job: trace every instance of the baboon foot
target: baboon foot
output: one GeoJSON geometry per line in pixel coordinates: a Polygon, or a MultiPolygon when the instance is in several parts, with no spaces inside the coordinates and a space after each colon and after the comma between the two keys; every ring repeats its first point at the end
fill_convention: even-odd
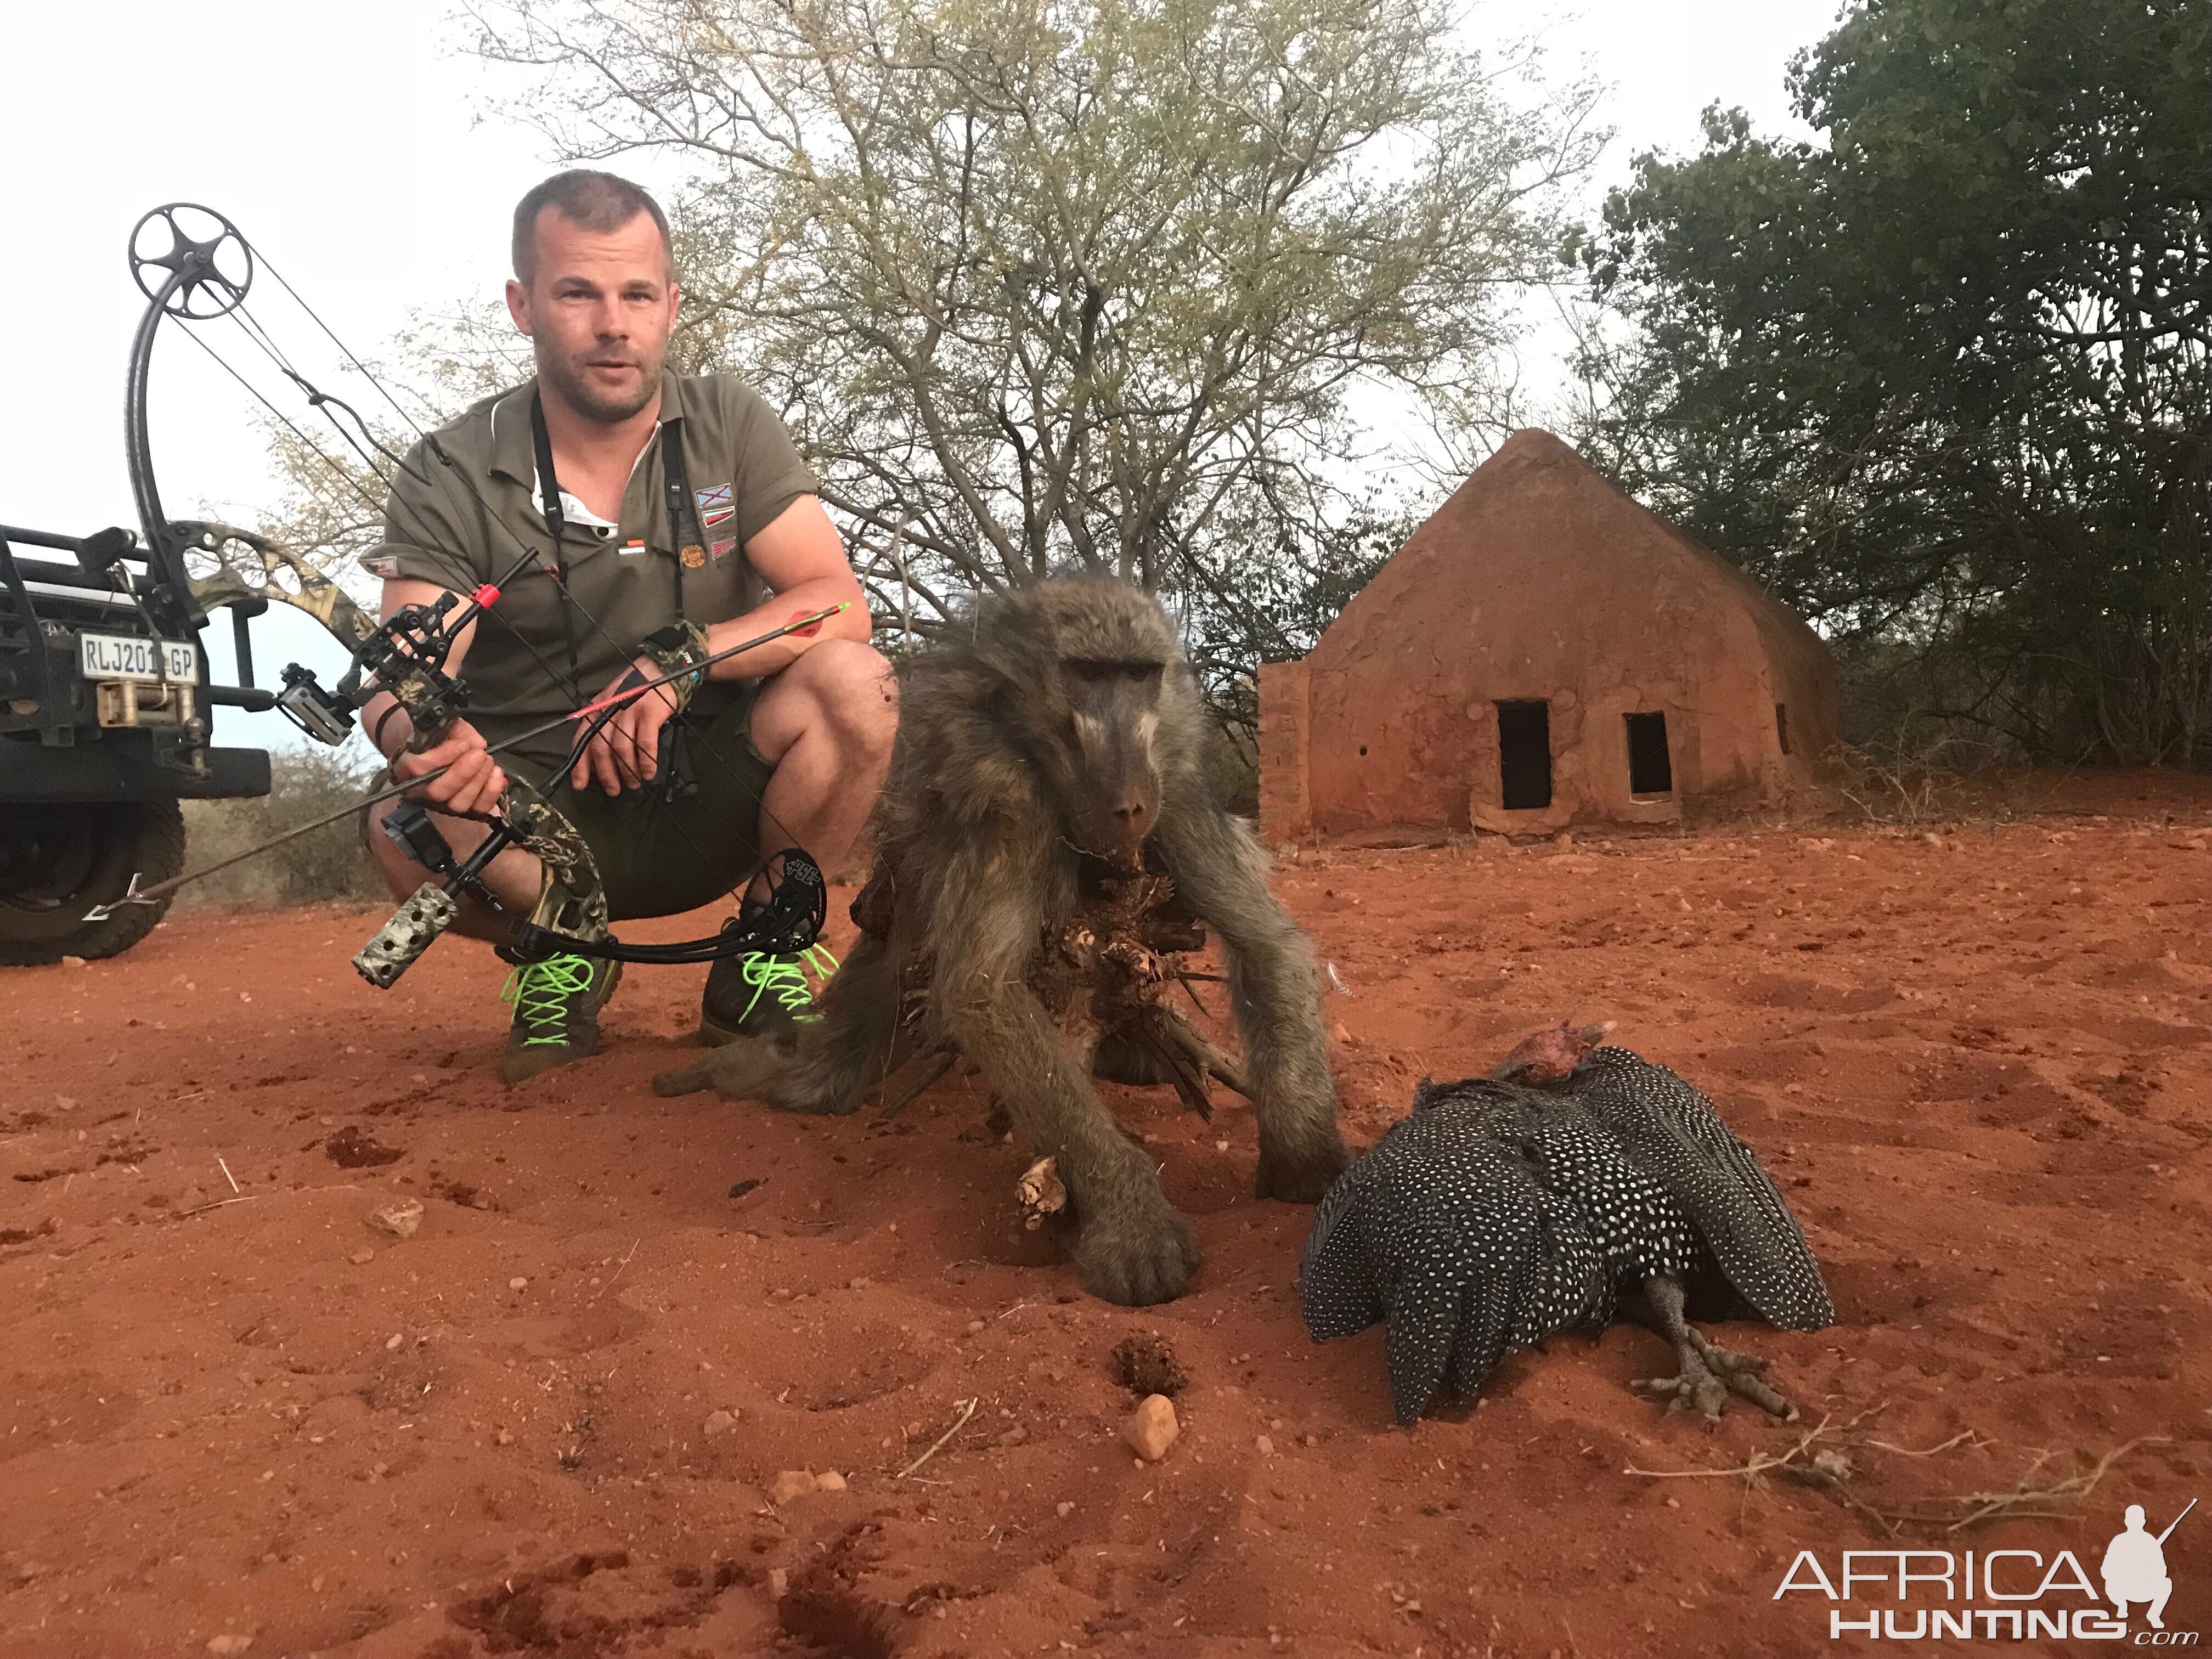
{"type": "Polygon", "coordinates": [[[1081,1228],[1071,1252],[1085,1289],[1103,1299],[1126,1306],[1145,1306],[1172,1300],[1182,1294],[1202,1260],[1198,1246],[1187,1222],[1163,1202],[1121,1218],[1094,1219],[1081,1228]]]}
{"type": "Polygon", "coordinates": [[[756,1100],[775,1107],[787,1104],[777,1085],[787,1079],[795,1055],[795,1045],[787,1039],[761,1037],[735,1039],[689,1066],[655,1077],[652,1081],[655,1094],[664,1097],[688,1094],[712,1086],[726,1098],[756,1100]]]}
{"type": "Polygon", "coordinates": [[[657,1074],[652,1079],[651,1086],[655,1095],[665,1097],[691,1094],[714,1086],[714,1079],[711,1060],[703,1060],[675,1070],[657,1074]]]}
{"type": "Polygon", "coordinates": [[[1261,1146],[1255,1189],[1259,1197],[1302,1204],[1317,1204],[1351,1161],[1340,1134],[1332,1127],[1325,1140],[1294,1150],[1261,1146]]]}

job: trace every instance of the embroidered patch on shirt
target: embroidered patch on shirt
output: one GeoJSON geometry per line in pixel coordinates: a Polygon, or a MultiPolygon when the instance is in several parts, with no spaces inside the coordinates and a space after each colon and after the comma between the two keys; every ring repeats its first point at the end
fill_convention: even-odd
{"type": "Polygon", "coordinates": [[[705,526],[711,527],[726,521],[734,514],[733,487],[732,483],[725,483],[695,492],[695,500],[705,526]]]}
{"type": "Polygon", "coordinates": [[[386,555],[382,556],[362,556],[358,562],[361,567],[368,574],[386,580],[397,579],[399,574],[398,562],[396,556],[386,555]]]}
{"type": "Polygon", "coordinates": [[[725,557],[735,549],[737,544],[734,538],[717,540],[711,543],[709,550],[712,557],[716,560],[725,557]]]}
{"type": "Polygon", "coordinates": [[[626,556],[643,554],[646,550],[646,545],[642,538],[635,538],[627,542],[620,550],[622,556],[626,556]]]}

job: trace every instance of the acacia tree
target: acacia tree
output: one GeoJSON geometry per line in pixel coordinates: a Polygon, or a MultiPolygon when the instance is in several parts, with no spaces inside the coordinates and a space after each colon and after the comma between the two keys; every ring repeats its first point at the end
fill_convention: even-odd
{"type": "Polygon", "coordinates": [[[1584,361],[1605,394],[1578,435],[1623,482],[1814,616],[1863,661],[1911,662],[1911,696],[1950,730],[1980,730],[2039,757],[2212,762],[2212,9],[2191,0],[1863,0],[1791,72],[1797,111],[1826,140],[1806,144],[1756,137],[1741,114],[1708,113],[1704,152],[1685,160],[1646,156],[1581,251],[1596,291],[1631,326],[1584,361]]]}
{"type": "Polygon", "coordinates": [[[1590,160],[1586,88],[1522,107],[1487,64],[1452,45],[1449,18],[1432,0],[532,0],[481,16],[483,55],[538,72],[545,128],[568,158],[608,161],[642,149],[674,156],[691,178],[676,216],[687,295],[682,359],[738,371],[782,410],[848,528],[878,616],[923,637],[953,617],[961,597],[1073,568],[1113,574],[1178,596],[1253,660],[1296,647],[1267,612],[1261,568],[1280,574],[1282,548],[1360,533],[1358,430],[1346,400],[1362,383],[1395,383],[1462,416],[1485,398],[1490,362],[1509,332],[1508,289],[1540,270],[1557,235],[1558,186],[1590,160]]]}

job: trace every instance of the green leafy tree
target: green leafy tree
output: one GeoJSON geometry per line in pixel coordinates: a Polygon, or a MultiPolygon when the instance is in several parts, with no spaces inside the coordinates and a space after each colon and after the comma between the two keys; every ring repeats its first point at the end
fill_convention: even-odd
{"type": "Polygon", "coordinates": [[[1849,654],[1893,662],[1910,646],[1915,700],[1955,730],[1977,728],[2036,756],[2172,763],[2212,761],[2212,8],[2193,0],[1871,0],[1791,67],[1796,111],[1826,141],[1810,144],[1754,136],[1741,113],[1707,112],[1704,150],[1690,159],[1639,157],[1633,182],[1608,199],[1601,229],[1571,244],[1601,299],[1627,326],[1590,339],[1581,362],[1595,394],[1578,437],[1622,482],[1823,623],[1849,654]]]}
{"type": "Polygon", "coordinates": [[[1591,159],[1587,88],[1516,103],[1502,77],[1528,86],[1525,58],[1492,64],[1454,45],[1452,16],[1431,0],[554,0],[484,14],[483,53],[539,73],[547,131],[577,161],[652,151],[695,179],[677,215],[687,291],[683,360],[738,371],[783,410],[847,529],[878,615],[917,639],[948,623],[963,596],[1073,568],[1120,574],[1179,599],[1204,645],[1250,666],[1302,636],[1271,599],[1313,550],[1363,534],[1355,390],[1395,385],[1457,414],[1482,405],[1511,325],[1510,285],[1544,269],[1559,235],[1559,187],[1591,159]]]}

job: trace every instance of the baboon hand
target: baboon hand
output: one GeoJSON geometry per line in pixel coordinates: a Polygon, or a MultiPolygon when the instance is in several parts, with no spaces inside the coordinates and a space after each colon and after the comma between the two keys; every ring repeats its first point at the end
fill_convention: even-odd
{"type": "Polygon", "coordinates": [[[1302,1204],[1317,1203],[1348,1165],[1350,1157],[1338,1131],[1331,1124],[1323,1138],[1292,1149],[1263,1144],[1259,1159],[1256,1188],[1259,1197],[1302,1204]]]}
{"type": "Polygon", "coordinates": [[[1144,1208],[1127,1207],[1120,1215],[1091,1220],[1079,1233],[1072,1254],[1085,1288],[1103,1299],[1126,1306],[1145,1306],[1173,1300],[1183,1292],[1200,1264],[1200,1252],[1187,1223],[1162,1200],[1144,1208]]]}

